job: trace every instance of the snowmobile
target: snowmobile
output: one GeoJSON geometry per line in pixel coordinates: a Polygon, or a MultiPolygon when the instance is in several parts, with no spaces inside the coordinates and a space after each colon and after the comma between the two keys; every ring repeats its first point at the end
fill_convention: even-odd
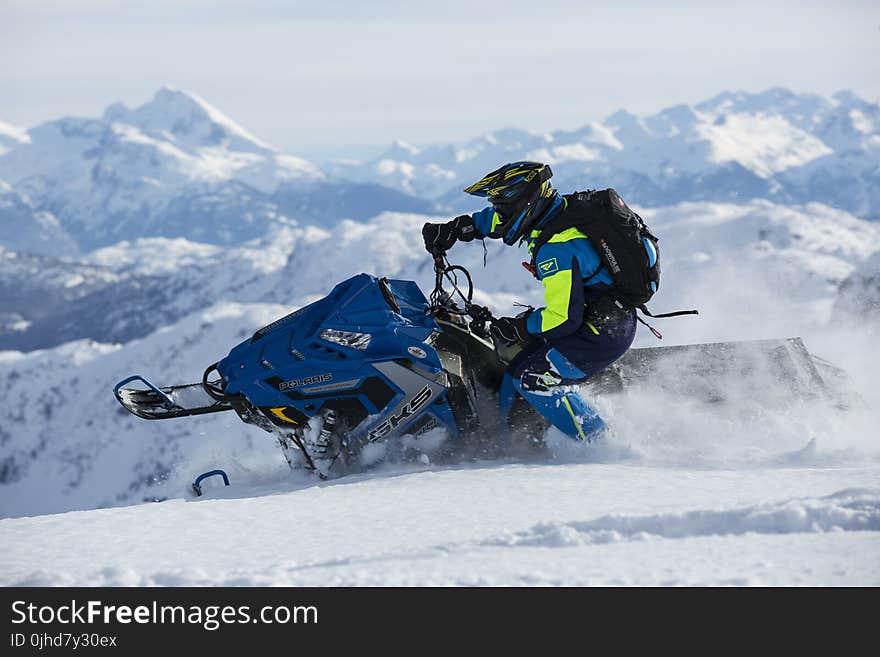
{"type": "MultiPolygon", "coordinates": [[[[114,387],[115,398],[130,412],[143,419],[165,419],[232,411],[241,419],[274,435],[291,467],[300,464],[324,477],[337,462],[351,460],[366,445],[401,435],[416,437],[442,427],[453,440],[474,432],[480,425],[478,407],[498,390],[512,346],[494,344],[486,325],[493,318],[487,309],[472,303],[473,283],[465,268],[446,263],[437,267],[437,284],[429,302],[414,281],[381,279],[364,273],[339,283],[327,296],[257,330],[251,337],[234,347],[225,358],[207,367],[200,383],[159,387],[140,375],[128,377],[114,387]],[[459,301],[442,286],[443,277],[453,282],[459,301]],[[469,283],[466,294],[456,285],[461,274],[469,283]]],[[[543,418],[532,410],[531,422],[541,425],[543,418]]]]}
{"type": "MultiPolygon", "coordinates": [[[[325,297],[262,327],[205,370],[200,383],[159,387],[137,374],[117,383],[114,396],[128,411],[141,418],[153,420],[234,411],[240,419],[273,434],[291,467],[302,465],[324,478],[336,467],[341,470],[368,445],[403,436],[415,439],[439,427],[455,442],[487,430],[487,409],[494,407],[504,370],[519,348],[493,339],[487,328],[493,317],[489,310],[472,302],[474,285],[467,270],[438,256],[435,260],[435,288],[428,299],[414,281],[378,278],[364,272],[340,283],[325,297]]],[[[721,404],[730,394],[721,382],[731,373],[742,381],[759,374],[764,382],[769,376],[782,382],[789,394],[834,396],[828,377],[842,377],[840,370],[808,353],[799,337],[791,339],[634,349],[589,382],[590,394],[613,395],[634,384],[670,386],[675,394],[721,404]]],[[[550,425],[524,401],[511,411],[511,423],[539,436],[550,425]]]]}

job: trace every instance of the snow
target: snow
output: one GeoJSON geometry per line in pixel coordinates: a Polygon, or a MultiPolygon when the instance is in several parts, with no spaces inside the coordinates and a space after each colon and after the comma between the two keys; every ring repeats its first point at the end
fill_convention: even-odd
{"type": "Polygon", "coordinates": [[[27,196],[18,192],[6,181],[0,179],[0,245],[5,248],[28,253],[60,256],[73,255],[78,252],[76,244],[62,228],[57,218],[50,212],[41,209],[27,196]]]}
{"type": "Polygon", "coordinates": [[[86,261],[96,265],[111,268],[117,271],[135,271],[152,275],[177,271],[197,263],[201,263],[220,253],[221,249],[217,246],[193,242],[182,238],[171,239],[165,238],[143,238],[133,242],[123,241],[109,247],[95,250],[88,255],[86,261]]]}
{"type": "Polygon", "coordinates": [[[130,234],[137,229],[152,237],[147,226],[169,222],[168,229],[182,231],[168,216],[175,203],[216,195],[219,200],[227,196],[230,205],[248,206],[255,217],[261,210],[247,200],[242,184],[254,194],[270,195],[286,184],[306,185],[323,183],[327,176],[314,164],[292,155],[283,154],[256,138],[196,95],[167,88],[160,89],[148,103],[131,110],[120,104],[111,105],[100,119],[66,118],[36,126],[15,147],[0,155],[0,176],[41,207],[61,208],[60,221],[82,243],[107,244],[107,234],[130,234]]]}
{"type": "Polygon", "coordinates": [[[854,109],[849,112],[849,116],[855,129],[866,134],[877,132],[877,129],[873,121],[861,111],[857,109],[854,109]]]}
{"type": "Polygon", "coordinates": [[[149,103],[131,111],[120,104],[113,105],[105,111],[104,120],[130,122],[141,127],[150,132],[162,132],[176,141],[185,142],[197,147],[202,145],[207,137],[216,140],[220,138],[229,140],[234,143],[236,149],[255,150],[276,150],[269,145],[261,141],[220,111],[192,92],[181,90],[165,85],[157,91],[149,103]]]}
{"type": "Polygon", "coordinates": [[[727,114],[721,122],[707,121],[698,128],[698,133],[712,144],[712,161],[717,163],[736,162],[765,178],[789,168],[801,166],[811,161],[832,153],[831,149],[818,139],[792,125],[782,117],[744,114],[727,114]]]}
{"type": "Polygon", "coordinates": [[[397,178],[399,186],[406,191],[411,193],[414,192],[411,182],[414,175],[415,167],[411,164],[404,161],[397,161],[385,158],[379,161],[375,166],[378,174],[384,178],[389,178],[393,177],[397,178]]]}
{"type": "Polygon", "coordinates": [[[876,585],[880,580],[880,494],[876,467],[824,470],[779,468],[771,471],[701,471],[608,464],[561,464],[553,465],[505,465],[429,471],[312,485],[295,491],[283,491],[238,486],[206,488],[206,498],[0,521],[5,548],[0,555],[0,581],[3,585],[126,586],[159,585],[311,586],[468,585],[701,585],[876,585]]]}
{"type": "Polygon", "coordinates": [[[764,178],[789,168],[800,166],[832,152],[830,148],[811,135],[793,126],[781,117],[741,114],[729,114],[720,122],[707,122],[700,126],[699,133],[712,143],[712,161],[720,163],[727,162],[737,162],[764,178]]]}
{"type": "Polygon", "coordinates": [[[838,321],[845,320],[860,322],[869,321],[880,316],[880,251],[877,251],[869,258],[860,264],[840,285],[840,294],[834,305],[835,317],[838,321]]]}
{"type": "Polygon", "coordinates": [[[26,131],[7,123],[0,121],[0,156],[19,145],[29,143],[30,139],[26,131]]]}
{"type": "Polygon", "coordinates": [[[649,116],[637,116],[621,109],[601,122],[591,122],[578,129],[539,134],[513,129],[501,130],[455,144],[440,144],[409,151],[396,146],[372,159],[357,163],[334,162],[328,169],[338,176],[396,187],[403,177],[406,190],[415,194],[460,204],[460,189],[505,162],[533,159],[557,164],[554,180],[558,187],[578,189],[614,186],[626,196],[638,195],[643,203],[656,206],[697,199],[718,202],[744,202],[760,199],[799,204],[821,202],[873,220],[880,216],[880,200],[876,166],[880,107],[851,93],[837,93],[833,99],[774,87],[762,93],[728,92],[694,105],[678,105],[649,116]],[[438,169],[452,174],[440,179],[432,173],[438,169]],[[402,163],[408,165],[404,176],[399,170],[402,163]]]}
{"type": "Polygon", "coordinates": [[[559,145],[550,148],[538,149],[527,154],[526,159],[546,162],[551,164],[568,161],[590,161],[600,159],[599,153],[595,150],[589,148],[581,143],[571,143],[573,144],[559,145]]]}

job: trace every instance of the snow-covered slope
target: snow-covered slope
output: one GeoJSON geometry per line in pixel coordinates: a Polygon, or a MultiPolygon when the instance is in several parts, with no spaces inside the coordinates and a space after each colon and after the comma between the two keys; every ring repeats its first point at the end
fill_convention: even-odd
{"type": "Polygon", "coordinates": [[[317,484],[296,490],[279,482],[272,487],[244,487],[235,478],[231,489],[211,488],[203,499],[41,517],[0,520],[5,549],[0,552],[0,585],[157,586],[355,586],[432,585],[497,586],[680,585],[703,586],[876,586],[880,581],[880,498],[876,467],[780,467],[739,470],[656,468],[612,463],[491,465],[317,484]]]}
{"type": "Polygon", "coordinates": [[[454,200],[462,188],[504,162],[530,158],[553,164],[560,189],[614,187],[643,205],[666,205],[687,200],[734,201],[763,198],[790,203],[822,202],[870,219],[880,218],[880,105],[867,102],[848,92],[838,93],[831,99],[774,88],[761,93],[724,93],[693,106],[679,105],[643,118],[621,110],[599,123],[590,123],[577,130],[541,134],[515,129],[496,131],[458,145],[445,145],[417,148],[397,141],[388,151],[365,163],[339,162],[328,164],[328,170],[359,180],[400,184],[411,193],[454,200]]]}
{"type": "Polygon", "coordinates": [[[241,340],[246,332],[284,313],[283,307],[223,305],[195,314],[141,342],[133,342],[123,348],[86,341],[72,342],[55,349],[23,355],[16,352],[0,352],[0,396],[5,401],[0,409],[0,443],[2,447],[3,514],[28,514],[136,502],[164,495],[162,482],[172,477],[176,490],[189,472],[174,475],[178,466],[213,457],[247,460],[259,456],[261,446],[275,450],[268,439],[256,440],[234,416],[167,424],[163,438],[156,442],[155,424],[142,422],[121,409],[113,397],[112,384],[135,371],[187,382],[218,357],[218,351],[241,340]],[[207,430],[216,440],[202,440],[207,430]]]}
{"type": "Polygon", "coordinates": [[[135,109],[113,104],[97,119],[66,118],[38,125],[0,154],[0,176],[42,209],[53,213],[72,237],[85,249],[139,237],[185,237],[211,243],[232,244],[261,236],[273,225],[288,223],[290,217],[331,222],[346,216],[362,219],[385,209],[426,211],[430,204],[372,184],[356,184],[329,177],[315,165],[300,158],[281,153],[255,137],[199,97],[187,92],[163,87],[149,102],[135,109]]]}

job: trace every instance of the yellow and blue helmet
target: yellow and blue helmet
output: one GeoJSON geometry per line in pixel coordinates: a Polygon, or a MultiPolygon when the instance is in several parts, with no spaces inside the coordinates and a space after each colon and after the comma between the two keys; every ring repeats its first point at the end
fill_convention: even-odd
{"type": "Polygon", "coordinates": [[[464,189],[466,193],[487,198],[499,216],[501,237],[506,244],[513,245],[525,236],[551,205],[558,192],[549,184],[552,173],[551,166],[537,162],[520,161],[506,164],[464,189]]]}

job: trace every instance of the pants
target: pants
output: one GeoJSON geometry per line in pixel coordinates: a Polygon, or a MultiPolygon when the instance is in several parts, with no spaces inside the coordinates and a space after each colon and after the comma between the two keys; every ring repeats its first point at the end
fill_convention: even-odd
{"type": "Polygon", "coordinates": [[[502,382],[499,399],[503,416],[508,417],[518,395],[564,433],[578,440],[590,441],[601,433],[605,426],[604,422],[598,415],[580,396],[574,386],[587,380],[622,356],[632,344],[636,330],[635,312],[624,315],[616,322],[595,327],[585,324],[573,334],[555,339],[539,339],[527,345],[511,362],[502,382]]]}

